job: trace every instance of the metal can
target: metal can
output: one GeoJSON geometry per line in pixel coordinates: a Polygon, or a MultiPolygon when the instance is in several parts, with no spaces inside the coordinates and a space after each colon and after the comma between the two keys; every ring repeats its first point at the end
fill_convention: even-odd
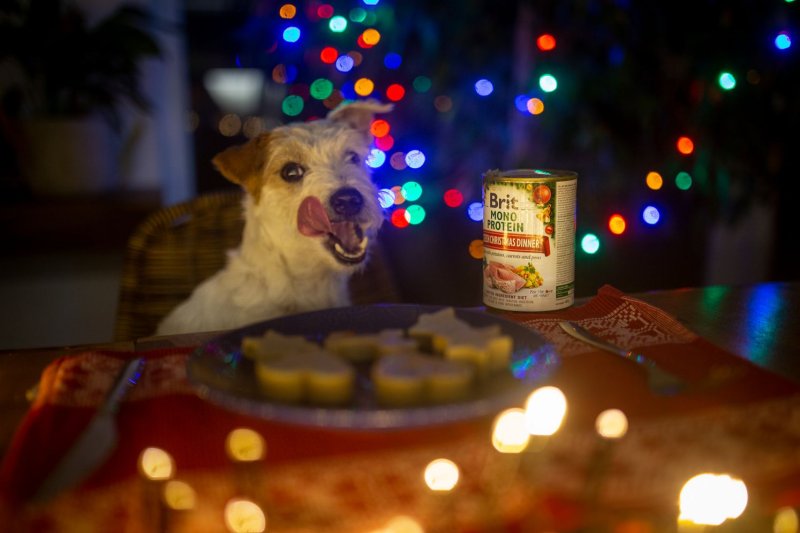
{"type": "Polygon", "coordinates": [[[526,312],[551,311],[571,306],[574,301],[574,275],[577,175],[574,171],[528,169],[504,171],[492,170],[483,175],[483,240],[484,248],[483,271],[483,303],[489,307],[505,310],[526,312]]]}

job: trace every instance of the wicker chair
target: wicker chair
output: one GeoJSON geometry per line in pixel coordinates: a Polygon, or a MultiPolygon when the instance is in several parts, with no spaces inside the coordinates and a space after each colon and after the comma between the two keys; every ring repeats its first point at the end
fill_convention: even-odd
{"type": "MultiPolygon", "coordinates": [[[[194,287],[225,265],[226,251],[239,245],[243,228],[242,207],[242,193],[236,190],[202,195],[183,203],[163,208],[148,216],[137,228],[127,244],[121,282],[114,336],[116,340],[128,340],[153,334],[160,320],[175,306],[189,296],[194,287]]],[[[378,247],[364,270],[351,279],[350,290],[353,302],[359,304],[400,301],[396,283],[388,268],[388,262],[382,249],[378,247]]]]}

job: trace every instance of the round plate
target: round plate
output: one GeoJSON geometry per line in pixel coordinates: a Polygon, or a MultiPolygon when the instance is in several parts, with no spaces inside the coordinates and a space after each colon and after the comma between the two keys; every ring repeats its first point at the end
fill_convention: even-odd
{"type": "Polygon", "coordinates": [[[508,374],[498,374],[481,383],[470,397],[458,403],[409,408],[385,408],[377,405],[366,367],[357,367],[356,391],[351,405],[337,408],[284,404],[268,400],[260,393],[252,361],[241,354],[242,339],[247,336],[260,336],[270,329],[289,335],[302,335],[319,343],[333,331],[353,331],[359,333],[374,333],[385,329],[400,328],[405,329],[413,325],[421,314],[432,313],[445,308],[440,306],[386,304],[343,307],[287,316],[237,329],[205,343],[192,353],[188,361],[187,373],[190,381],[204,398],[223,406],[253,416],[305,425],[344,428],[399,428],[440,424],[484,416],[521,403],[536,385],[551,375],[558,365],[558,358],[552,345],[530,329],[484,311],[455,308],[456,316],[476,328],[496,324],[515,341],[508,374]]]}

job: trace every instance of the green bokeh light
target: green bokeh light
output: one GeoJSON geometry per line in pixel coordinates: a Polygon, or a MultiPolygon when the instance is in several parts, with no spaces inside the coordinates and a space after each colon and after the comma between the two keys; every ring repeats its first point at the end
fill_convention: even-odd
{"type": "Polygon", "coordinates": [[[295,116],[299,115],[302,111],[304,107],[304,102],[301,96],[295,95],[290,95],[283,99],[282,106],[282,110],[286,115],[291,116],[295,116]]]}

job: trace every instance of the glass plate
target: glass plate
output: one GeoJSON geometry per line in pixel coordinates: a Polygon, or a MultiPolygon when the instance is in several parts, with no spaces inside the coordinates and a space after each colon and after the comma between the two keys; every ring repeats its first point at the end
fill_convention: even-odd
{"type": "Polygon", "coordinates": [[[344,330],[370,334],[389,328],[407,328],[414,324],[420,315],[441,310],[442,306],[381,304],[344,307],[287,316],[255,324],[229,332],[202,345],[189,356],[187,372],[189,379],[202,397],[227,408],[257,417],[299,424],[328,427],[365,429],[414,427],[440,424],[481,417],[521,403],[534,388],[552,374],[559,362],[553,346],[536,333],[521,325],[480,310],[455,308],[456,316],[472,326],[481,327],[498,324],[504,333],[513,336],[514,348],[508,373],[494,375],[477,386],[471,396],[461,402],[410,408],[388,408],[377,405],[366,366],[357,366],[354,401],[346,407],[320,407],[279,403],[265,398],[259,390],[252,361],[241,354],[241,342],[245,336],[260,336],[270,329],[289,335],[301,335],[319,343],[331,332],[344,330]]]}

